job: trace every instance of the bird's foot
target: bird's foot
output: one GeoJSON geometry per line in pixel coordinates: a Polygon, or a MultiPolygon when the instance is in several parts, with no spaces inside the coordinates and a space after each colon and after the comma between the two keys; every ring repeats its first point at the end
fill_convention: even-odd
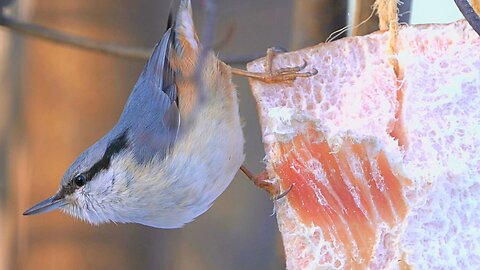
{"type": "Polygon", "coordinates": [[[242,165],[240,169],[257,187],[266,191],[269,193],[271,199],[275,201],[280,199],[284,197],[290,192],[293,187],[293,185],[289,187],[290,188],[283,192],[280,192],[279,188],[269,181],[269,177],[267,172],[263,170],[260,174],[256,175],[255,175],[250,171],[243,165],[242,165]]]}
{"type": "Polygon", "coordinates": [[[301,72],[307,65],[305,59],[303,64],[299,66],[281,68],[274,70],[273,67],[273,60],[275,56],[280,50],[276,48],[268,48],[266,55],[266,72],[251,72],[239,69],[232,68],[232,73],[236,75],[242,76],[255,79],[260,80],[267,83],[276,83],[293,82],[297,78],[301,77],[305,78],[313,76],[319,72],[315,69],[307,72],[301,72]]]}

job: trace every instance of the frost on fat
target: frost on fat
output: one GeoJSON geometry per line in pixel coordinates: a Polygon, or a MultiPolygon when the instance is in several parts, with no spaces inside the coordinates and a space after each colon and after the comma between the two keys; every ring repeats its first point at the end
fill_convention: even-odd
{"type": "MultiPolygon", "coordinates": [[[[441,268],[472,269],[480,264],[480,231],[477,227],[480,222],[480,139],[480,38],[464,20],[446,25],[430,25],[400,28],[398,43],[399,77],[396,77],[385,53],[387,34],[378,32],[367,36],[348,38],[335,42],[280,55],[274,60],[274,67],[296,66],[304,59],[310,64],[306,69],[316,68],[320,73],[313,78],[295,80],[294,84],[270,85],[252,80],[251,85],[258,103],[269,174],[286,190],[292,182],[295,186],[285,200],[277,202],[279,226],[283,237],[288,269],[366,269],[405,268],[424,269],[441,268]]],[[[264,63],[260,60],[249,64],[250,71],[264,71],[264,63]]]]}
{"type": "Polygon", "coordinates": [[[407,260],[413,263],[419,269],[475,269],[480,263],[480,189],[480,38],[465,21],[460,21],[437,29],[434,31],[409,29],[400,33],[402,53],[398,58],[406,78],[404,89],[404,112],[402,116],[408,125],[405,133],[412,145],[405,153],[404,162],[405,168],[416,182],[417,190],[408,190],[409,196],[418,197],[419,201],[412,207],[411,214],[407,219],[408,225],[401,239],[402,248],[407,252],[407,260]]]}

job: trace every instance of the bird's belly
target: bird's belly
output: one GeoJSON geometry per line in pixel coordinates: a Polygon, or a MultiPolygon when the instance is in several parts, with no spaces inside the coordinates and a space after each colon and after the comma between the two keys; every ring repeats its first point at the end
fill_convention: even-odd
{"type": "Polygon", "coordinates": [[[222,194],[231,182],[244,160],[243,146],[244,140],[237,108],[236,106],[228,111],[223,107],[223,111],[213,111],[206,110],[200,114],[191,129],[180,135],[171,155],[167,156],[160,172],[158,181],[162,181],[164,185],[158,185],[162,189],[156,192],[162,196],[156,196],[154,204],[158,206],[155,213],[152,213],[152,219],[138,223],[161,228],[178,228],[191,221],[208,210],[216,198],[222,194]],[[207,117],[213,113],[215,118],[207,117]]]}

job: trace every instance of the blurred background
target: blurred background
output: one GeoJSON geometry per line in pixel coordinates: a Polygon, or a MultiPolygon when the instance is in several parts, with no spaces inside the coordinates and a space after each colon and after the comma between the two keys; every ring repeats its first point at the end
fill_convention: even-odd
{"type": "MultiPolygon", "coordinates": [[[[20,34],[4,18],[33,23],[76,36],[141,48],[152,48],[161,36],[165,28],[170,0],[102,0],[64,1],[0,0],[1,15],[0,22],[0,269],[267,269],[284,269],[283,249],[273,213],[273,205],[264,191],[256,189],[240,172],[231,185],[210,210],[196,221],[179,230],[163,230],[129,224],[92,226],[67,216],[58,211],[39,216],[25,217],[20,214],[30,206],[54,193],[65,170],[81,151],[93,143],[111,128],[116,121],[130,92],[147,60],[121,57],[81,49],[20,34]]],[[[369,17],[373,1],[307,0],[249,0],[239,1],[217,1],[218,15],[215,43],[220,56],[232,65],[244,68],[245,62],[253,55],[262,55],[269,46],[278,46],[292,50],[325,41],[331,32],[369,17]]],[[[246,79],[235,78],[241,105],[240,110],[246,138],[246,166],[255,172],[262,170],[263,149],[255,106],[246,79]]],[[[405,1],[401,7],[400,20],[414,23],[447,22],[462,18],[452,0],[405,1]]],[[[377,19],[373,16],[368,22],[348,34],[362,35],[377,30],[377,19]]],[[[202,1],[193,1],[194,17],[200,30],[203,22],[202,1]]]]}

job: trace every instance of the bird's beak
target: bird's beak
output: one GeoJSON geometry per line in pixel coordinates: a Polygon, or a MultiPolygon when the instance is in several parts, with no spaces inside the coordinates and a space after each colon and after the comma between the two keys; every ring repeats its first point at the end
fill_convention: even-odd
{"type": "Polygon", "coordinates": [[[35,205],[29,209],[24,212],[23,215],[34,215],[49,212],[57,209],[67,204],[63,196],[61,196],[58,194],[55,195],[35,205]]]}

